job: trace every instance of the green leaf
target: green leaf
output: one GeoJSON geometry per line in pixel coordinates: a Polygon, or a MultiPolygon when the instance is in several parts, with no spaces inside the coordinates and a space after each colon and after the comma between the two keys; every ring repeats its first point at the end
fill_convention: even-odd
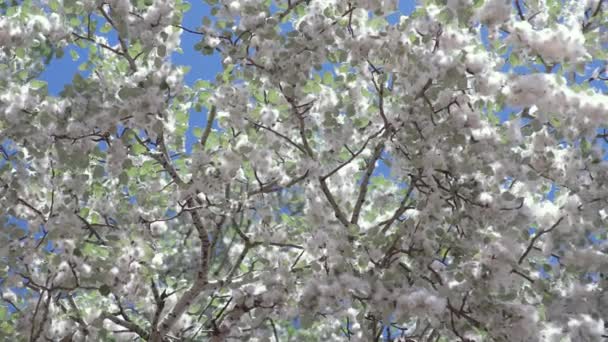
{"type": "Polygon", "coordinates": [[[191,4],[187,2],[181,4],[177,6],[176,6],[178,10],[183,11],[181,12],[186,12],[190,10],[191,6],[191,4]]]}
{"type": "Polygon", "coordinates": [[[208,46],[205,46],[203,47],[201,52],[205,55],[212,55],[214,53],[214,49],[212,47],[208,46]]]}
{"type": "Polygon", "coordinates": [[[386,21],[383,17],[377,16],[369,21],[368,22],[368,26],[374,29],[380,29],[385,26],[386,26],[387,22],[386,21]]]}
{"type": "Polygon", "coordinates": [[[99,293],[103,296],[108,296],[111,292],[111,290],[109,286],[105,284],[102,284],[99,289],[99,293]]]}
{"type": "Polygon", "coordinates": [[[80,57],[78,53],[74,50],[70,50],[70,54],[73,61],[77,61],[80,57]]]}
{"type": "Polygon", "coordinates": [[[367,126],[369,123],[369,119],[365,118],[356,118],[354,121],[355,127],[359,128],[363,128],[367,126]]]}
{"type": "MultiPolygon", "coordinates": [[[[150,160],[145,162],[144,162],[139,170],[141,175],[144,176],[153,173],[155,168],[155,162],[150,160]]],[[[137,168],[132,168],[135,169],[137,168]]]]}
{"type": "Polygon", "coordinates": [[[323,79],[322,80],[323,84],[329,85],[333,84],[334,79],[333,78],[333,74],[329,72],[325,72],[323,75],[323,79]]]}
{"type": "Polygon", "coordinates": [[[201,92],[200,94],[199,92],[198,99],[199,103],[204,104],[206,104],[208,99],[212,96],[211,95],[209,92],[201,92]]]}
{"type": "Polygon", "coordinates": [[[264,93],[262,91],[258,91],[254,89],[253,91],[253,95],[256,100],[260,103],[263,103],[264,101],[264,93]]]}
{"type": "Polygon", "coordinates": [[[211,88],[211,84],[209,81],[203,80],[197,80],[194,84],[194,88],[198,90],[199,89],[207,89],[211,88]]]}
{"type": "Polygon", "coordinates": [[[22,70],[20,71],[19,71],[17,75],[20,80],[25,81],[28,77],[29,74],[28,74],[27,70],[22,70]]]}
{"type": "Polygon", "coordinates": [[[64,55],[64,49],[62,48],[56,48],[55,51],[55,55],[57,59],[61,59],[64,55]]]}
{"type": "Polygon", "coordinates": [[[167,52],[166,46],[165,45],[161,45],[157,47],[157,52],[160,57],[165,57],[167,52]]]}
{"type": "Polygon", "coordinates": [[[40,80],[32,80],[34,81],[30,82],[30,86],[34,89],[39,89],[47,86],[47,82],[40,80]]]}
{"type": "Polygon", "coordinates": [[[15,52],[15,55],[20,58],[24,58],[25,56],[25,49],[22,47],[18,47],[15,52]]]}
{"type": "Polygon", "coordinates": [[[179,124],[184,124],[188,122],[188,115],[186,112],[180,111],[175,114],[175,116],[176,122],[179,124]]]}
{"type": "Polygon", "coordinates": [[[278,103],[280,98],[279,94],[276,90],[272,90],[268,92],[267,97],[268,101],[271,103],[278,103]]]}
{"type": "Polygon", "coordinates": [[[319,80],[316,79],[316,76],[315,79],[316,80],[309,80],[303,88],[303,90],[304,92],[309,94],[312,93],[317,93],[321,91],[321,87],[319,84],[319,80]]]}
{"type": "Polygon", "coordinates": [[[500,124],[500,120],[497,115],[493,112],[489,112],[488,114],[488,118],[489,122],[493,125],[498,125],[500,124]]]}
{"type": "Polygon", "coordinates": [[[112,26],[111,24],[106,22],[100,29],[100,32],[103,33],[107,33],[111,31],[112,30],[112,26]]]}
{"type": "Polygon", "coordinates": [[[79,18],[77,17],[73,17],[69,20],[69,24],[74,27],[76,27],[80,25],[80,23],[81,23],[79,18]]]}
{"type": "Polygon", "coordinates": [[[145,91],[141,88],[137,87],[130,88],[132,87],[123,87],[118,93],[119,97],[122,99],[127,99],[125,98],[140,96],[145,91]]]}
{"type": "Polygon", "coordinates": [[[100,223],[100,215],[98,213],[94,212],[92,212],[90,216],[90,221],[92,224],[96,224],[100,223]]]}
{"type": "Polygon", "coordinates": [[[337,53],[338,61],[341,62],[341,63],[346,61],[348,56],[347,52],[344,50],[339,50],[337,53]]]}
{"type": "Polygon", "coordinates": [[[311,315],[313,314],[305,313],[300,317],[300,320],[301,328],[306,329],[307,329],[311,328],[314,322],[314,317],[311,315]]]}
{"type": "Polygon", "coordinates": [[[583,138],[581,141],[580,145],[582,154],[586,157],[590,154],[591,148],[592,146],[590,142],[583,138]]]}
{"type": "Polygon", "coordinates": [[[119,176],[119,184],[126,185],[128,183],[129,179],[129,177],[126,172],[122,172],[119,176]]]}
{"type": "Polygon", "coordinates": [[[484,2],[484,0],[474,0],[473,7],[474,8],[479,8],[483,6],[484,2]]]}
{"type": "Polygon", "coordinates": [[[134,144],[131,149],[137,155],[143,154],[147,152],[146,151],[145,147],[140,144],[134,144]]]}
{"type": "Polygon", "coordinates": [[[49,6],[52,11],[55,12],[59,9],[59,1],[57,0],[50,0],[49,2],[49,6]]]}
{"type": "Polygon", "coordinates": [[[94,178],[101,178],[104,176],[105,172],[104,168],[103,167],[98,165],[94,168],[93,175],[94,178]]]}
{"type": "Polygon", "coordinates": [[[445,8],[439,13],[437,18],[438,18],[440,22],[446,23],[452,20],[453,16],[453,15],[452,11],[448,8],[445,8]]]}
{"type": "Polygon", "coordinates": [[[522,65],[521,60],[518,54],[516,53],[512,53],[509,58],[511,65],[515,66],[522,65]]]}
{"type": "Polygon", "coordinates": [[[221,77],[223,81],[227,81],[230,79],[230,75],[231,75],[233,68],[234,70],[234,66],[235,65],[231,64],[227,66],[226,67],[223,73],[222,72],[222,77],[221,77]]]}
{"type": "Polygon", "coordinates": [[[88,217],[90,210],[90,209],[85,207],[80,210],[80,216],[82,216],[84,218],[88,218],[88,217]]]}

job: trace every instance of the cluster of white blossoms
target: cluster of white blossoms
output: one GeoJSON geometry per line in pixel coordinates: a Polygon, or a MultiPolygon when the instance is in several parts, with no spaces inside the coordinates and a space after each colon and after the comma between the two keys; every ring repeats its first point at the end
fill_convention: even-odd
{"type": "MultiPolygon", "coordinates": [[[[399,5],[396,0],[224,0],[207,2],[212,18],[203,18],[201,27],[185,27],[182,20],[188,5],[184,0],[33,1],[15,6],[0,5],[0,207],[8,208],[0,213],[0,316],[0,339],[97,341],[254,340],[446,341],[600,341],[606,337],[608,246],[608,165],[604,160],[608,110],[607,95],[592,87],[608,77],[601,48],[608,4],[604,1],[421,0],[412,16],[390,17],[399,5]],[[219,54],[224,70],[212,81],[185,82],[187,68],[173,64],[170,57],[183,43],[181,34],[198,36],[197,51],[219,54]],[[71,82],[58,94],[50,94],[39,73],[70,44],[85,60],[71,82]],[[197,115],[206,120],[205,127],[188,129],[197,115]],[[522,75],[519,65],[531,71],[522,75]]],[[[190,67],[204,68],[205,58],[190,67]]]]}

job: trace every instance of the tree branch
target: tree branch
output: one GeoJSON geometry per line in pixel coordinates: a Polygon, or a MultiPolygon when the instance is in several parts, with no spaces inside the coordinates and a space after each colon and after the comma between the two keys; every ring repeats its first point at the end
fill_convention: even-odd
{"type": "MultiPolygon", "coordinates": [[[[320,177],[324,180],[325,180],[330,177],[337,172],[342,168],[347,165],[351,162],[364,151],[366,147],[369,142],[370,141],[382,133],[384,129],[384,127],[369,137],[368,137],[364,143],[358,151],[354,153],[351,152],[351,156],[349,159],[342,163],[327,174],[320,177]]],[[[347,145],[345,147],[348,149],[347,145]]]]}
{"type": "Polygon", "coordinates": [[[326,180],[319,176],[319,183],[320,181],[322,191],[330,204],[334,212],[335,216],[345,227],[349,227],[350,223],[340,208],[334,197],[329,189],[327,185],[326,180]]]}
{"type": "Polygon", "coordinates": [[[543,230],[539,231],[532,239],[530,243],[524,252],[521,256],[518,261],[518,264],[521,264],[526,257],[534,246],[535,242],[543,235],[550,232],[556,228],[561,222],[564,218],[564,216],[563,216],[559,218],[557,222],[553,224],[550,228],[543,230]]]}
{"type": "Polygon", "coordinates": [[[129,64],[129,66],[132,72],[137,72],[137,66],[134,59],[130,55],[128,52],[128,46],[125,41],[120,35],[120,33],[111,17],[107,13],[103,7],[103,2],[98,8],[102,15],[112,27],[116,30],[118,39],[122,50],[122,54],[125,58],[129,64]]]}
{"type": "Polygon", "coordinates": [[[127,321],[113,315],[109,313],[104,313],[103,315],[103,319],[107,319],[118,325],[122,326],[125,328],[130,330],[130,331],[135,333],[143,339],[146,340],[148,339],[148,334],[140,327],[136,324],[132,322],[127,322],[127,321]]]}
{"type": "Polygon", "coordinates": [[[360,216],[361,209],[365,201],[366,196],[370,179],[372,174],[375,169],[377,160],[379,159],[384,149],[384,140],[375,147],[372,157],[368,163],[365,173],[362,179],[361,184],[359,188],[359,192],[351,218],[350,222],[353,224],[357,224],[360,216]]]}
{"type": "Polygon", "coordinates": [[[209,112],[205,129],[202,135],[200,140],[202,148],[204,149],[206,145],[208,139],[210,135],[213,123],[216,117],[217,111],[215,106],[212,106],[209,112]]]}
{"type": "Polygon", "coordinates": [[[295,147],[306,155],[307,155],[307,152],[305,148],[296,143],[288,137],[274,130],[273,129],[257,123],[247,118],[245,118],[245,120],[250,122],[256,127],[264,129],[269,131],[273,133],[283,139],[290,144],[295,147]]]}
{"type": "Polygon", "coordinates": [[[386,233],[391,226],[405,211],[409,209],[413,209],[413,207],[407,206],[408,201],[414,189],[414,184],[408,184],[408,190],[401,202],[400,205],[393,215],[387,220],[380,223],[379,226],[384,225],[384,227],[382,230],[382,234],[386,233]]]}

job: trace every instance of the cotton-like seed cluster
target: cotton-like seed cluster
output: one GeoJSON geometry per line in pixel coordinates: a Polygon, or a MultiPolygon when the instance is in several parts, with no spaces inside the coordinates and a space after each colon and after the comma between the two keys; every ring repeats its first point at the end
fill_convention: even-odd
{"type": "Polygon", "coordinates": [[[576,130],[594,136],[598,126],[608,118],[608,102],[605,95],[594,93],[582,93],[576,92],[567,86],[563,78],[559,79],[555,75],[537,73],[526,75],[512,75],[503,90],[508,105],[521,108],[537,106],[539,115],[543,116],[549,113],[556,113],[558,119],[566,119],[575,116],[577,124],[576,130]]]}
{"type": "Polygon", "coordinates": [[[404,295],[398,297],[397,304],[397,311],[406,312],[412,314],[421,314],[425,313],[432,314],[437,314],[442,312],[445,310],[447,303],[446,299],[439,297],[425,289],[419,289],[404,295]]]}
{"type": "Polygon", "coordinates": [[[530,49],[532,53],[540,55],[548,62],[576,62],[589,59],[590,57],[585,47],[585,38],[580,29],[566,26],[562,24],[556,24],[553,28],[535,29],[528,21],[519,21],[513,24],[513,31],[509,38],[510,41],[523,48],[530,49]]]}
{"type": "Polygon", "coordinates": [[[0,46],[7,47],[18,47],[20,46],[27,47],[36,41],[43,41],[48,40],[53,42],[57,41],[66,36],[67,32],[61,20],[60,16],[56,13],[52,13],[47,17],[40,15],[32,15],[28,16],[28,20],[25,22],[18,19],[14,16],[10,17],[4,16],[0,18],[0,46]]]}
{"type": "Polygon", "coordinates": [[[477,11],[476,16],[480,22],[490,26],[496,26],[501,24],[509,20],[511,15],[512,7],[510,0],[489,0],[477,11]]]}

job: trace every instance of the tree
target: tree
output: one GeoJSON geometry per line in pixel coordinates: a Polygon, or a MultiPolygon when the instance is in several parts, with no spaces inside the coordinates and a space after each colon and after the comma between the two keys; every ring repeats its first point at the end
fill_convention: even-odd
{"type": "Polygon", "coordinates": [[[607,1],[423,0],[412,15],[388,20],[398,4],[393,0],[206,0],[213,16],[202,18],[202,27],[183,27],[181,18],[191,5],[181,0],[12,0],[0,4],[0,136],[3,140],[0,167],[0,245],[2,298],[0,336],[10,341],[222,341],[226,340],[285,341],[600,341],[608,335],[607,240],[608,167],[604,159],[608,102],[605,94],[607,1]],[[204,55],[221,54],[223,69],[215,81],[183,82],[188,67],[171,64],[171,55],[179,50],[181,34],[201,36],[196,48],[204,55]],[[56,97],[38,77],[51,61],[76,47],[88,55],[70,84],[56,97]],[[191,154],[185,153],[184,137],[190,115],[206,115],[206,123],[191,154]]]}

